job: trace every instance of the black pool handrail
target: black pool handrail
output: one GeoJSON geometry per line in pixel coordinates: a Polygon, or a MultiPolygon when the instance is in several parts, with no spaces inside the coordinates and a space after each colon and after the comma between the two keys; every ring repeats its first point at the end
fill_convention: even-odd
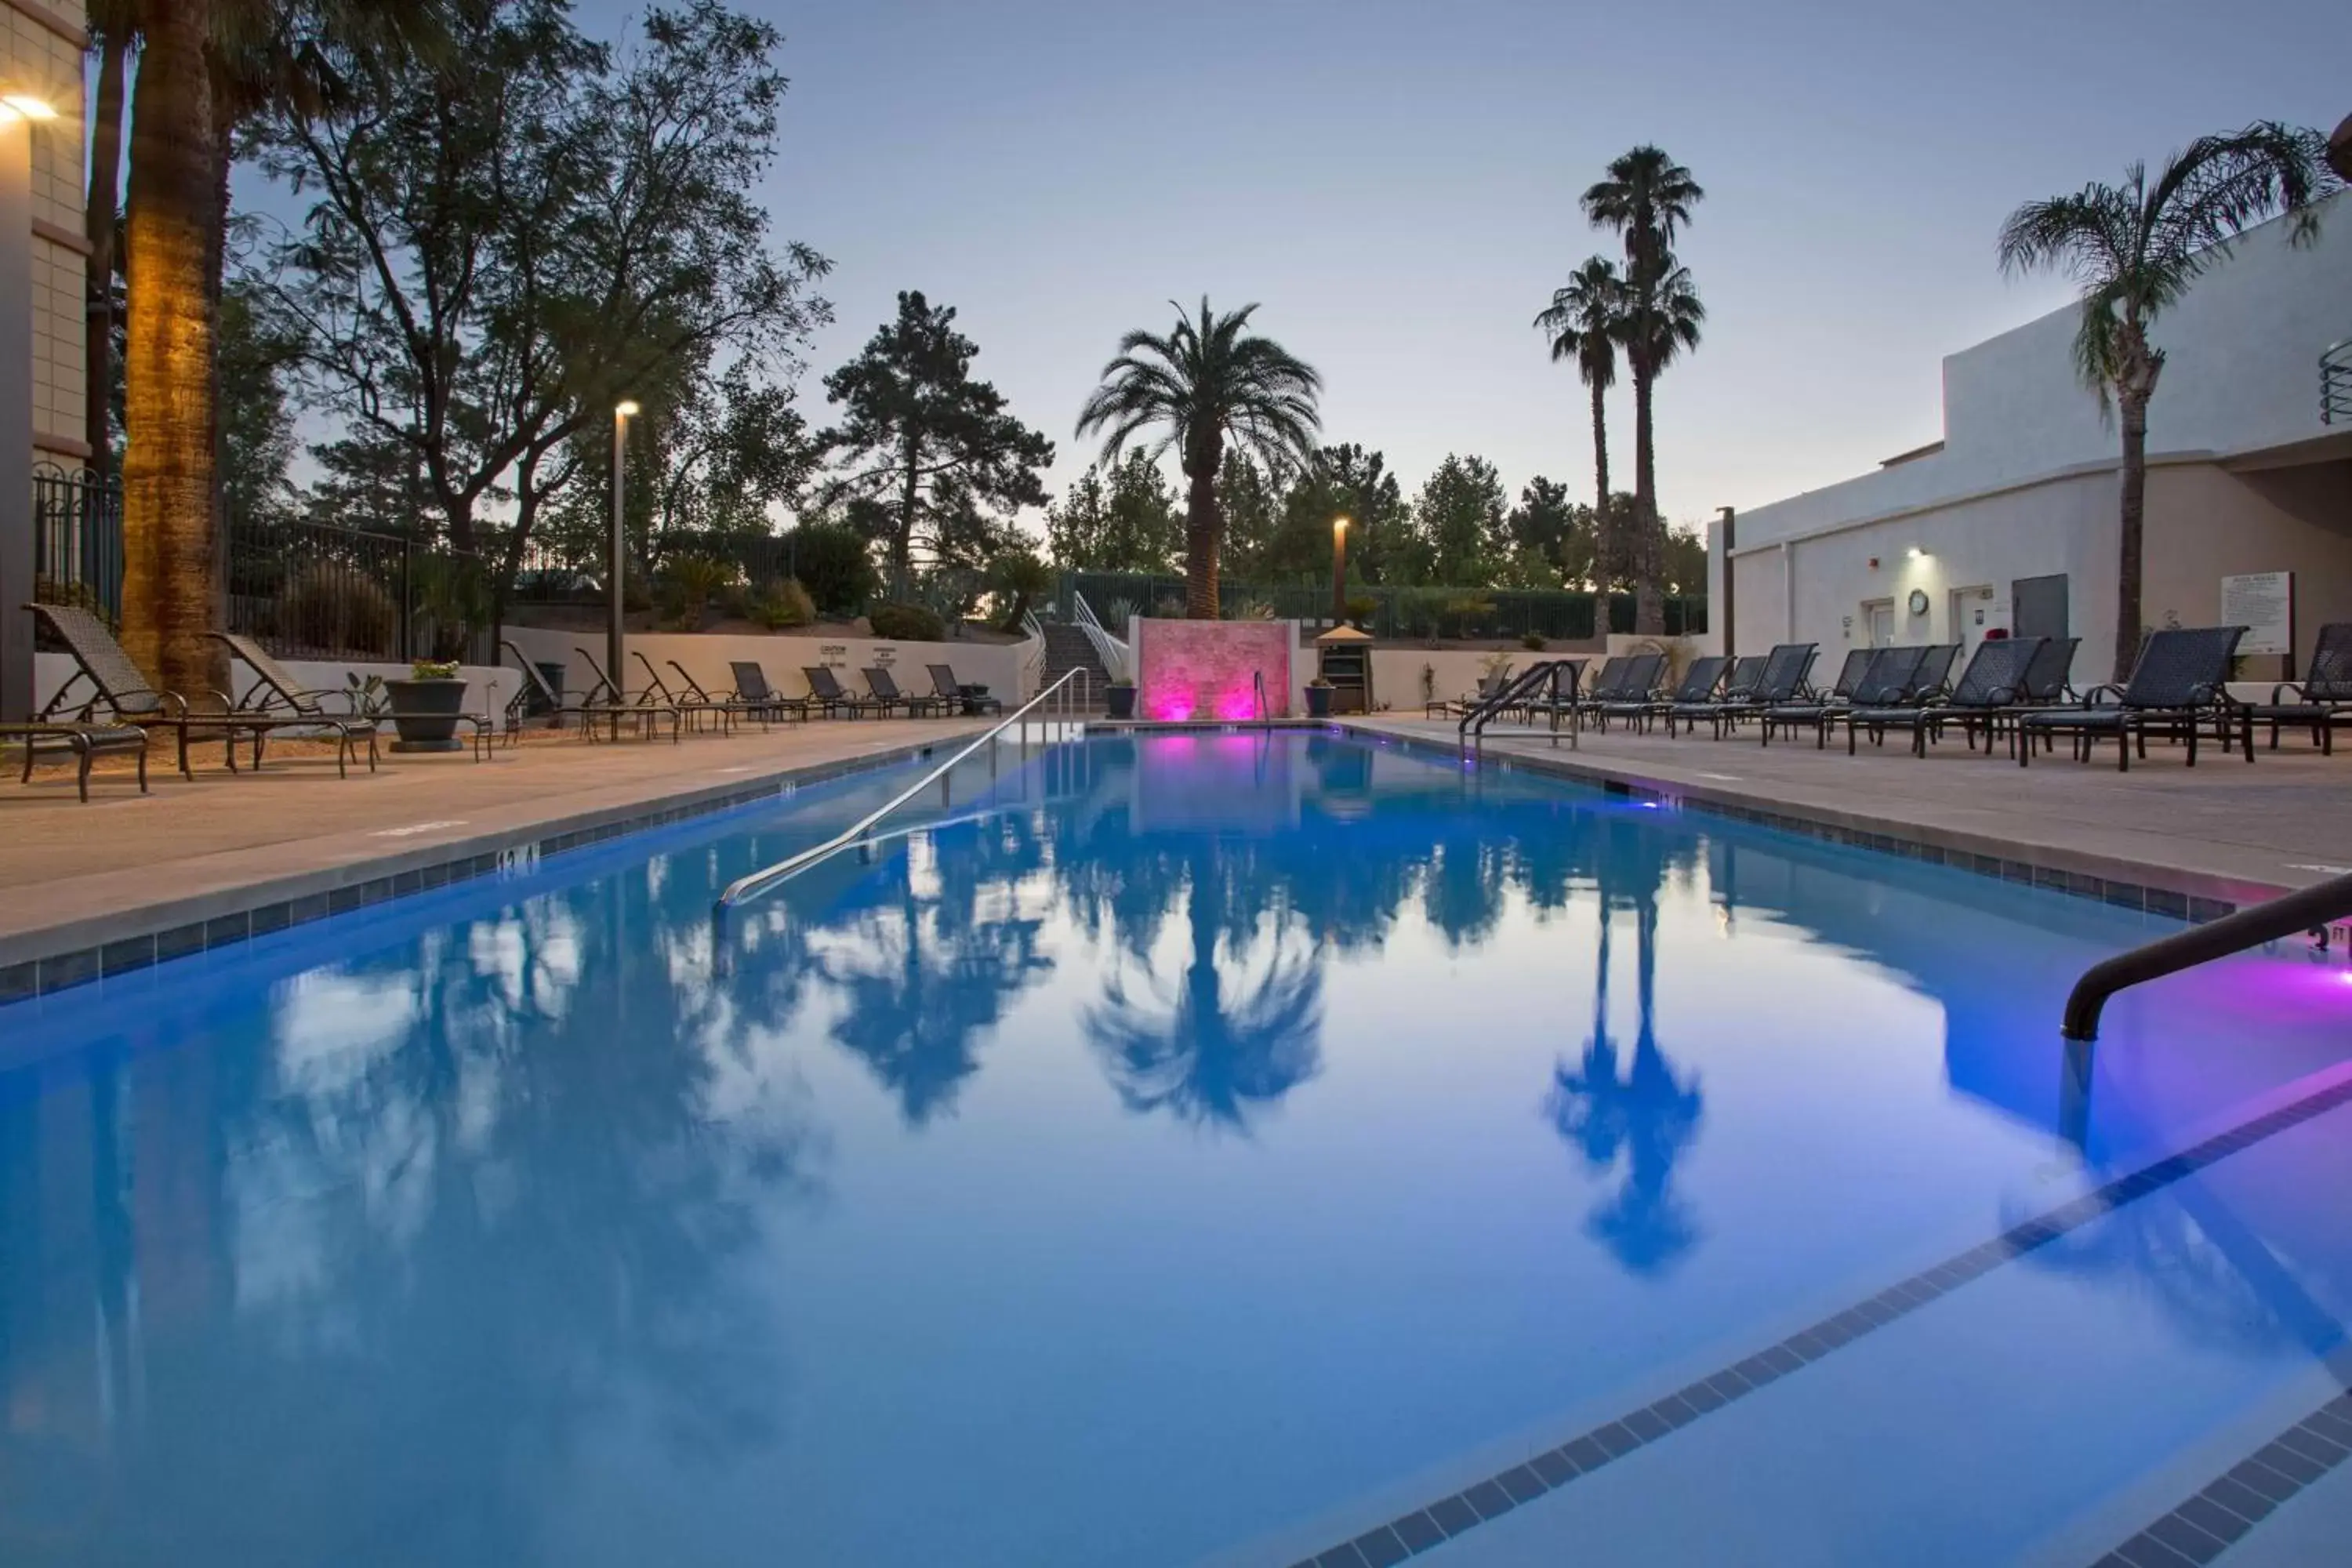
{"type": "Polygon", "coordinates": [[[2077,981],[2065,1004],[2061,1034],[2071,1042],[2095,1041],[2105,1004],[2119,991],[2281,939],[2325,929],[2334,922],[2352,917],[2352,873],[2282,896],[2126,952],[2093,966],[2077,981]]]}
{"type": "Polygon", "coordinates": [[[1568,688],[1566,704],[1571,721],[1571,744],[1574,741],[1576,719],[1574,705],[1582,667],[1580,661],[1564,659],[1540,661],[1465,711],[1457,726],[1457,740],[1465,751],[1475,742],[1482,742],[1485,726],[1501,711],[1531,700],[1538,685],[1550,685],[1555,729],[1561,702],[1559,689],[1563,671],[1568,688]]]}

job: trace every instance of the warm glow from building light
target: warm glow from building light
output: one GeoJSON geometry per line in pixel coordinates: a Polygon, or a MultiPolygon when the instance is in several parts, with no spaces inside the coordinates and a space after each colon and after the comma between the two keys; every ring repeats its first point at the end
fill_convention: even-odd
{"type": "Polygon", "coordinates": [[[1907,552],[1908,558],[1915,561],[1926,559],[1929,553],[1923,549],[1916,546],[1910,548],[1907,552]]]}
{"type": "Polygon", "coordinates": [[[625,419],[638,415],[640,411],[640,405],[634,400],[624,400],[616,404],[614,410],[616,417],[625,419]]]}
{"type": "Polygon", "coordinates": [[[1343,535],[1349,524],[1349,520],[1343,515],[1335,519],[1333,525],[1335,535],[1343,535]]]}
{"type": "Polygon", "coordinates": [[[42,121],[53,121],[58,118],[58,111],[47,100],[34,95],[22,93],[0,94],[0,109],[7,111],[6,117],[42,121]]]}

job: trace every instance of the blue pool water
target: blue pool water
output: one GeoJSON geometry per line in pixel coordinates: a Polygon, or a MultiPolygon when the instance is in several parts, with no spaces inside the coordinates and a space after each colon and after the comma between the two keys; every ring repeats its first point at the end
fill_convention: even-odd
{"type": "MultiPolygon", "coordinates": [[[[2352,1051],[2352,984],[2298,952],[2252,957],[2118,1001],[2086,1095],[2063,1092],[2057,1005],[2084,965],[2166,929],[2153,917],[1391,746],[1298,732],[1109,738],[975,757],[887,843],[831,860],[714,928],[718,888],[848,823],[913,775],[881,773],[0,1012],[0,1556],[10,1563],[1064,1565],[1286,1564],[1510,1466],[2338,1072],[2352,1051]]],[[[2319,1115],[2137,1200],[1610,1468],[1438,1548],[1439,1563],[2087,1563],[2318,1402],[2352,1302],[2352,1109],[2319,1115]]]]}

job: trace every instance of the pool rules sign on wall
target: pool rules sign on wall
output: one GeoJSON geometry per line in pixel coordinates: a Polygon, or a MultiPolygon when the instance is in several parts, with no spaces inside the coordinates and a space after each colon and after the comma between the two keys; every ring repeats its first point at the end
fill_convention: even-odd
{"type": "Polygon", "coordinates": [[[2221,626],[2243,626],[2250,628],[2236,650],[2242,655],[2291,655],[2294,648],[2294,574],[2287,571],[2221,577],[2221,626]]]}

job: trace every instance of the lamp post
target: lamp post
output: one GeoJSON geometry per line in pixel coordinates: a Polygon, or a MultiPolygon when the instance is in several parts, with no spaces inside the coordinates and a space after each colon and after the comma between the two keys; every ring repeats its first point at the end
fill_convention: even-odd
{"type": "Polygon", "coordinates": [[[32,516],[33,350],[30,148],[32,121],[57,120],[57,110],[46,99],[10,89],[0,91],[0,721],[22,721],[30,716],[33,700],[33,618],[21,607],[34,598],[34,521],[32,516]]]}
{"type": "Polygon", "coordinates": [[[1335,628],[1345,622],[1345,595],[1344,591],[1346,533],[1349,520],[1343,515],[1335,519],[1333,525],[1333,559],[1331,615],[1335,628]]]}
{"type": "Polygon", "coordinates": [[[636,401],[624,399],[614,405],[611,486],[611,524],[608,567],[608,619],[606,668],[614,688],[609,697],[615,704],[623,700],[622,686],[625,679],[623,665],[625,660],[625,456],[628,421],[640,411],[636,401]]]}

